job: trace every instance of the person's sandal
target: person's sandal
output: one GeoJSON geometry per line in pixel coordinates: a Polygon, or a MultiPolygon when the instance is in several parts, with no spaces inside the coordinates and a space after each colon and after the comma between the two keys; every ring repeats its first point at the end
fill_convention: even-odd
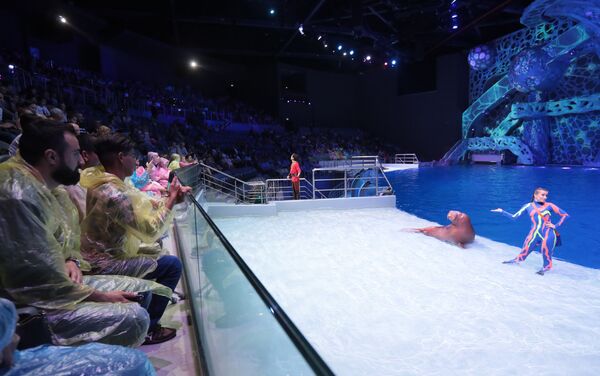
{"type": "Polygon", "coordinates": [[[141,345],[148,345],[159,344],[170,340],[175,337],[177,332],[176,329],[168,328],[160,326],[162,325],[157,325],[154,329],[149,331],[143,344],[141,345]]]}

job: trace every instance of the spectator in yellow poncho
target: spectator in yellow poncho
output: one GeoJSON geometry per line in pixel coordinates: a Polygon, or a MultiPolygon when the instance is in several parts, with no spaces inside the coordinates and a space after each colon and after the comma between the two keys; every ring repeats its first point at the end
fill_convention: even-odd
{"type": "MultiPolygon", "coordinates": [[[[130,301],[136,298],[136,293],[116,291],[114,280],[108,282],[106,277],[94,281],[83,277],[83,283],[73,282],[80,277],[66,270],[76,266],[74,260],[69,258],[70,250],[64,248],[73,246],[71,236],[65,226],[65,212],[51,191],[60,184],[70,185],[78,182],[81,160],[77,139],[71,127],[48,120],[40,120],[24,128],[20,144],[20,154],[0,164],[0,267],[0,294],[18,304],[34,306],[46,311],[46,318],[55,344],[66,345],[95,341],[132,346],[139,345],[144,339],[149,323],[148,313],[139,305],[130,301]]],[[[121,286],[129,284],[135,292],[135,282],[127,281],[121,286]]]]}
{"type": "MultiPolygon", "coordinates": [[[[181,263],[177,257],[168,255],[160,257],[156,254],[147,254],[139,247],[143,243],[152,244],[164,234],[172,219],[171,210],[175,204],[182,202],[189,188],[174,184],[170,188],[168,198],[157,201],[124,182],[125,178],[132,175],[136,167],[136,158],[134,154],[134,145],[129,138],[117,134],[99,138],[96,143],[96,152],[104,169],[85,169],[80,183],[87,191],[86,217],[82,223],[82,252],[86,260],[90,262],[94,274],[116,274],[155,279],[159,283],[172,289],[177,285],[181,274],[181,263]]],[[[161,327],[158,323],[168,303],[168,299],[154,295],[150,304],[149,311],[151,319],[148,344],[163,342],[175,336],[175,330],[161,327]]]]}

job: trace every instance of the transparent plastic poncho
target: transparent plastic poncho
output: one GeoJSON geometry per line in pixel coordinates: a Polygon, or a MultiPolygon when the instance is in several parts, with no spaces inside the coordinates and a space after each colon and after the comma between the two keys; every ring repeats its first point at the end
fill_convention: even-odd
{"type": "Polygon", "coordinates": [[[63,253],[65,260],[68,258],[74,258],[80,261],[80,269],[85,272],[92,270],[90,264],[84,260],[80,252],[80,234],[79,213],[77,208],[71,199],[68,192],[64,186],[60,186],[52,190],[52,193],[60,205],[62,218],[59,221],[59,227],[55,237],[62,246],[63,253]]]}
{"type": "Polygon", "coordinates": [[[0,164],[0,240],[0,287],[14,302],[46,309],[71,308],[88,297],[94,291],[90,287],[73,283],[67,276],[65,266],[65,254],[69,253],[63,245],[73,244],[74,238],[62,244],[59,241],[61,233],[70,239],[74,236],[65,233],[64,225],[65,213],[59,202],[44,184],[41,175],[18,156],[0,164]]]}
{"type": "Polygon", "coordinates": [[[96,168],[91,168],[83,171],[81,178],[81,185],[88,189],[86,217],[82,223],[82,255],[91,263],[93,272],[97,274],[115,274],[142,277],[156,268],[158,254],[149,254],[147,247],[140,247],[143,243],[152,244],[165,233],[172,220],[172,213],[165,205],[165,201],[161,199],[154,199],[136,189],[128,185],[116,176],[96,168]]]}
{"type": "MultiPolygon", "coordinates": [[[[5,367],[0,368],[0,375],[4,376],[19,375],[53,376],[58,375],[108,375],[135,376],[152,376],[156,374],[146,355],[140,351],[123,347],[94,343],[76,347],[52,346],[45,345],[21,351],[16,351],[13,355],[13,366],[9,369],[5,367]]],[[[5,299],[0,299],[0,350],[10,343],[15,330],[17,319],[17,314],[13,303],[5,299]]]]}
{"type": "Polygon", "coordinates": [[[135,292],[149,291],[165,296],[170,296],[170,289],[150,281],[120,276],[90,276],[85,278],[83,284],[76,284],[68,278],[65,267],[65,255],[76,253],[77,248],[76,231],[69,228],[69,223],[76,225],[76,220],[68,220],[69,213],[74,218],[75,213],[64,208],[49,189],[43,183],[42,177],[29,165],[18,156],[0,164],[0,269],[0,293],[19,304],[32,306],[45,310],[54,343],[66,345],[95,341],[132,346],[140,345],[143,341],[149,325],[148,313],[137,303],[104,303],[82,302],[96,289],[102,291],[121,290],[135,292]]]}

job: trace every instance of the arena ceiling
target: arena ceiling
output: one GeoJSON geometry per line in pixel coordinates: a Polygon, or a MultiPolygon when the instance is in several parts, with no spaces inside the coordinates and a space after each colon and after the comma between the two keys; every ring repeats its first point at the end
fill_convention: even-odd
{"type": "Polygon", "coordinates": [[[126,29],[183,48],[194,48],[213,55],[259,57],[275,57],[282,60],[309,61],[336,61],[344,59],[359,65],[367,55],[389,58],[418,60],[450,52],[464,50],[522,28],[519,22],[520,15],[531,0],[274,0],[268,1],[244,0],[201,1],[181,0],[89,0],[64,2],[58,1],[44,2],[57,9],[61,7],[102,19],[107,25],[102,31],[105,39],[126,29]]]}

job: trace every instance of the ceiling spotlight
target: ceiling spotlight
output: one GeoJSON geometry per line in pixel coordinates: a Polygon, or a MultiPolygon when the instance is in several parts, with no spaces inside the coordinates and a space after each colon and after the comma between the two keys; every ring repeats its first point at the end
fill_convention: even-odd
{"type": "Polygon", "coordinates": [[[198,67],[198,63],[194,60],[191,60],[189,63],[190,68],[195,69],[198,67]]]}
{"type": "Polygon", "coordinates": [[[458,29],[458,26],[457,25],[453,25],[452,28],[454,30],[458,29]]]}
{"type": "Polygon", "coordinates": [[[12,64],[9,64],[8,66],[9,70],[12,70],[16,67],[12,64]]]}
{"type": "Polygon", "coordinates": [[[303,25],[301,24],[298,29],[298,30],[302,36],[303,34],[304,36],[304,32],[303,25]]]}
{"type": "Polygon", "coordinates": [[[458,15],[456,14],[452,14],[451,18],[453,18],[453,19],[458,17],[458,15]]]}
{"type": "Polygon", "coordinates": [[[350,50],[349,53],[350,55],[354,55],[354,50],[350,50]]]}
{"type": "Polygon", "coordinates": [[[328,45],[326,42],[324,45],[324,48],[327,48],[328,46],[328,45]]]}
{"type": "Polygon", "coordinates": [[[277,12],[274,11],[276,10],[272,8],[269,10],[269,14],[272,15],[273,15],[277,12]]]}
{"type": "Polygon", "coordinates": [[[337,46],[337,50],[342,50],[343,46],[341,44],[337,46]]]}
{"type": "Polygon", "coordinates": [[[388,62],[386,61],[384,64],[384,66],[388,66],[388,62]]]}
{"type": "Polygon", "coordinates": [[[234,83],[231,83],[230,86],[231,87],[233,88],[235,86],[234,83]]]}
{"type": "Polygon", "coordinates": [[[392,64],[393,66],[397,64],[397,62],[394,58],[391,62],[391,66],[392,64]]]}
{"type": "Polygon", "coordinates": [[[371,56],[369,55],[368,54],[365,58],[366,61],[370,61],[371,60],[371,56]]]}
{"type": "Polygon", "coordinates": [[[322,38],[322,37],[320,34],[317,38],[317,40],[321,40],[322,38]]]}
{"type": "Polygon", "coordinates": [[[60,15],[59,14],[58,19],[61,23],[65,24],[67,23],[67,19],[64,16],[60,15]]]}
{"type": "Polygon", "coordinates": [[[343,52],[343,56],[347,56],[347,53],[345,52],[343,52]]]}

